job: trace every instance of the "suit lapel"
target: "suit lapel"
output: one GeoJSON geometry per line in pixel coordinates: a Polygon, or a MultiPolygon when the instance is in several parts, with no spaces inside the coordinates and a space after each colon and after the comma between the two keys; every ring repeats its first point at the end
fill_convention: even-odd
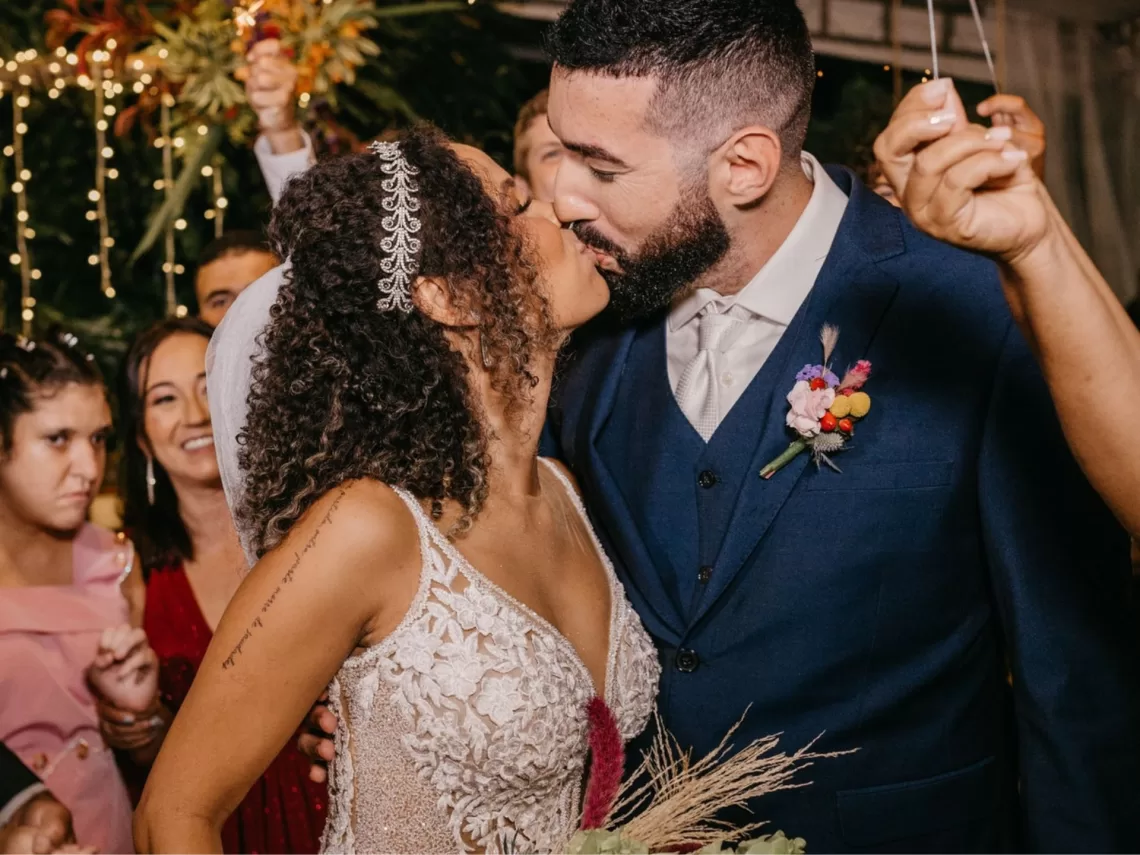
{"type": "Polygon", "coordinates": [[[818,335],[825,322],[840,327],[839,343],[834,360],[840,371],[865,356],[884,315],[897,293],[898,283],[876,264],[903,251],[900,214],[865,188],[852,174],[843,169],[831,176],[852,196],[827,260],[810,295],[789,327],[790,347],[781,348],[781,370],[773,375],[775,387],[767,398],[767,410],[758,414],[762,432],[738,498],[717,559],[715,572],[689,624],[696,624],[729,586],[770,528],[810,462],[810,455],[802,454],[768,481],[759,478],[760,469],[786,449],[792,438],[786,427],[787,393],[791,390],[796,372],[804,365],[818,363],[823,357],[818,335]]]}
{"type": "MultiPolygon", "coordinates": [[[[659,621],[677,634],[683,631],[684,621],[674,602],[655,573],[656,564],[644,541],[618,482],[598,446],[598,439],[617,402],[620,381],[637,331],[629,328],[603,348],[594,349],[599,358],[589,366],[583,366],[591,380],[585,389],[584,404],[574,440],[577,451],[575,458],[584,462],[584,471],[577,473],[586,496],[590,497],[590,507],[607,540],[616,566],[624,570],[624,582],[639,593],[642,601],[649,604],[659,621]]],[[[631,401],[624,405],[637,405],[631,401]]]]}

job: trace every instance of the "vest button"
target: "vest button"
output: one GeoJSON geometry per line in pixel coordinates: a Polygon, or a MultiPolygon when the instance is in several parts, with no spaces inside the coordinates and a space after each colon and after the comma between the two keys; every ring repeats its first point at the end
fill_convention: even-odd
{"type": "Polygon", "coordinates": [[[708,566],[703,566],[699,568],[698,575],[698,581],[703,585],[708,584],[711,578],[713,572],[713,568],[708,566]]]}
{"type": "Polygon", "coordinates": [[[699,474],[698,481],[699,486],[705,489],[710,489],[718,483],[718,479],[715,473],[710,470],[704,470],[699,474]]]}
{"type": "Polygon", "coordinates": [[[699,668],[700,662],[698,655],[693,650],[682,650],[677,653],[675,661],[675,666],[678,671],[684,673],[690,673],[694,672],[699,668]]]}

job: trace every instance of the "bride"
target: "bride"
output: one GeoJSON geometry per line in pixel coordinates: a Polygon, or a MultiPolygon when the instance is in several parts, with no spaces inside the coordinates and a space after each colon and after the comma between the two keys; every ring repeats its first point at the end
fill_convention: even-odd
{"type": "Polygon", "coordinates": [[[569,474],[536,453],[558,349],[568,333],[602,310],[609,296],[591,255],[542,202],[519,205],[509,176],[480,151],[449,143],[433,129],[417,129],[396,142],[316,165],[289,185],[274,214],[272,235],[293,268],[275,306],[255,374],[241,456],[248,481],[237,519],[260,558],[227,609],[192,688],[154,766],[135,820],[139,851],[219,851],[221,826],[327,685],[339,723],[324,850],[397,852],[548,851],[565,842],[577,827],[587,750],[586,704],[597,695],[609,703],[625,741],[643,731],[654,704],[660,670],[656,653],[595,538],[569,474]]]}

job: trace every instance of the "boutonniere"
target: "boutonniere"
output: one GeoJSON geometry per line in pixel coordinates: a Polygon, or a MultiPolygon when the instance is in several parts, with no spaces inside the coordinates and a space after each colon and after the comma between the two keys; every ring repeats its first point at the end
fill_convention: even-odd
{"type": "Polygon", "coordinates": [[[822,464],[838,472],[842,472],[830,457],[842,451],[854,433],[855,424],[869,413],[872,399],[862,389],[871,375],[871,363],[861,359],[841,379],[831,371],[830,363],[839,335],[838,327],[824,325],[820,335],[824,359],[820,365],[806,365],[796,376],[796,384],[786,398],[790,406],[786,424],[797,436],[788,449],[761,470],[760,477],[768,479],[802,453],[809,451],[818,468],[822,464]]]}

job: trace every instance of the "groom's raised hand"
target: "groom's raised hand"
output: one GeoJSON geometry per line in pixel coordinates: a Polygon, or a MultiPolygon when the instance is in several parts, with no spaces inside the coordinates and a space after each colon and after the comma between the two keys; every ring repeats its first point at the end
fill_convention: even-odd
{"type": "Polygon", "coordinates": [[[313,706],[306,720],[307,731],[299,737],[298,744],[299,749],[312,763],[309,776],[312,781],[322,784],[327,778],[327,764],[334,759],[335,751],[333,740],[338,720],[327,707],[328,696],[326,691],[313,706]]]}

